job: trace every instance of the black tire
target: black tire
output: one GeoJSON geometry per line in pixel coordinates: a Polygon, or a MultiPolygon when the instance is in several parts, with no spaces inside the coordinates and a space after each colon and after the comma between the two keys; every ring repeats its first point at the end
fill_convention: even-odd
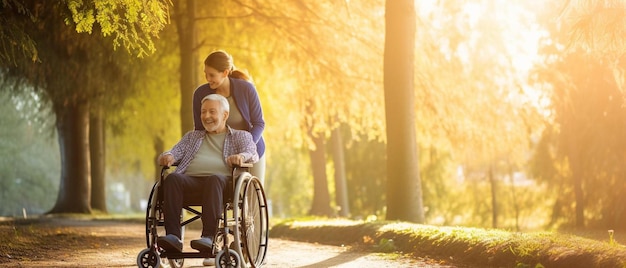
{"type": "Polygon", "coordinates": [[[137,261],[137,263],[138,267],[143,268],[157,268],[161,267],[161,260],[158,254],[152,250],[148,248],[143,250],[138,254],[137,261]]]}
{"type": "Polygon", "coordinates": [[[239,268],[241,264],[241,260],[239,254],[234,250],[229,248],[228,253],[230,254],[226,254],[226,251],[220,251],[217,255],[215,259],[216,261],[216,267],[219,268],[239,268]]]}

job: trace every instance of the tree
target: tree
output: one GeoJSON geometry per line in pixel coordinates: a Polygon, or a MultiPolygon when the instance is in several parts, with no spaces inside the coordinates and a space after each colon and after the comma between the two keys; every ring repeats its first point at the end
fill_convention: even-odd
{"type": "Polygon", "coordinates": [[[423,223],[424,217],[417,151],[417,138],[414,124],[416,120],[414,105],[414,61],[415,35],[415,9],[414,2],[409,0],[398,1],[387,0],[385,20],[386,24],[385,38],[384,69],[385,104],[387,144],[387,220],[400,220],[423,223]]]}
{"type": "Polygon", "coordinates": [[[612,67],[584,53],[566,53],[553,58],[558,59],[539,71],[539,79],[545,86],[553,91],[552,106],[554,113],[554,125],[544,131],[544,138],[552,142],[543,144],[541,150],[552,150],[556,152],[550,159],[556,167],[563,170],[561,175],[552,168],[539,169],[539,176],[562,193],[555,201],[553,214],[557,218],[563,219],[581,228],[590,224],[610,228],[623,224],[626,220],[622,215],[624,210],[619,204],[625,191],[622,186],[624,181],[622,174],[626,172],[622,165],[626,144],[621,137],[626,134],[623,123],[626,118],[621,99],[616,97],[622,94],[612,78],[612,67]],[[574,215],[573,219],[566,215],[574,215]]]}
{"type": "Polygon", "coordinates": [[[624,92],[623,83],[624,57],[623,14],[626,9],[624,1],[565,1],[554,3],[562,8],[558,12],[553,9],[546,9],[541,14],[541,22],[550,33],[541,44],[545,64],[536,68],[535,82],[550,95],[550,124],[543,133],[541,145],[535,155],[534,173],[555,192],[559,192],[552,205],[552,225],[562,223],[579,227],[619,228],[625,221],[623,203],[625,171],[623,165],[625,146],[623,139],[625,114],[623,107],[624,92]],[[555,17],[559,17],[558,24],[551,21],[555,17]]]}
{"type": "Polygon", "coordinates": [[[626,53],[626,2],[622,0],[613,0],[605,1],[595,0],[573,1],[569,0],[567,1],[562,1],[563,5],[559,16],[564,28],[569,35],[563,43],[572,51],[576,53],[586,53],[601,61],[606,61],[611,68],[612,74],[617,84],[619,89],[626,100],[626,91],[625,68],[619,63],[626,53]]]}
{"type": "MultiPolygon", "coordinates": [[[[146,4],[130,1],[113,5],[95,5],[91,2],[87,3],[77,2],[57,3],[42,1],[23,5],[34,14],[34,22],[25,21],[19,12],[13,13],[9,12],[10,20],[19,25],[28,36],[38,43],[37,52],[41,61],[33,62],[26,59],[20,61],[14,66],[1,66],[7,76],[34,86],[43,98],[50,100],[57,119],[56,123],[61,153],[61,184],[57,201],[50,213],[64,212],[91,213],[91,181],[89,137],[90,100],[105,100],[97,97],[102,92],[110,93],[116,87],[107,81],[120,76],[120,69],[115,66],[114,48],[121,45],[129,51],[136,51],[139,56],[145,55],[152,44],[149,38],[154,32],[145,32],[158,29],[160,20],[137,14],[142,8],[156,8],[160,2],[152,1],[146,4]],[[97,22],[101,26],[96,31],[101,35],[114,35],[107,44],[102,44],[102,40],[86,34],[79,34],[75,31],[91,33],[93,24],[97,22]],[[122,11],[123,16],[112,16],[115,12],[122,11]],[[146,37],[141,43],[134,43],[146,37]],[[95,80],[100,74],[102,79],[95,80]]],[[[156,10],[152,9],[145,12],[153,16],[156,10]]],[[[163,10],[157,8],[156,13],[163,10]]]]}
{"type": "Polygon", "coordinates": [[[105,125],[104,108],[97,100],[94,104],[90,113],[89,122],[89,143],[91,178],[91,208],[101,212],[107,212],[106,198],[105,155],[105,125]]]}
{"type": "MultiPolygon", "coordinates": [[[[382,18],[382,6],[380,1],[361,3],[329,2],[276,2],[256,0],[252,1],[224,1],[208,10],[198,14],[199,18],[211,19],[211,23],[198,25],[198,39],[202,49],[226,49],[234,56],[237,66],[249,69],[255,79],[268,125],[266,133],[286,133],[288,139],[280,138],[268,143],[268,153],[285,148],[281,143],[306,149],[315,150],[313,139],[323,137],[323,144],[327,144],[331,131],[342,123],[346,124],[354,137],[369,139],[382,139],[384,118],[380,111],[382,107],[380,69],[382,65],[382,48],[379,40],[383,25],[374,23],[382,18]],[[373,26],[379,31],[361,31],[373,26]],[[272,110],[273,104],[280,104],[283,110],[276,108],[272,110]],[[272,126],[269,122],[281,122],[272,126]]],[[[320,172],[314,172],[313,180],[320,183],[325,180],[325,186],[318,186],[318,189],[328,189],[325,159],[320,172]],[[325,178],[318,178],[322,173],[325,178]]],[[[268,161],[268,169],[273,168],[268,161]]],[[[321,198],[326,202],[331,198],[321,198]]],[[[313,173],[313,166],[308,171],[313,173]]],[[[330,207],[329,203],[322,206],[330,207]]]]}
{"type": "MultiPolygon", "coordinates": [[[[10,16],[1,15],[0,18],[0,64],[1,66],[17,64],[18,59],[27,58],[33,60],[37,60],[37,51],[35,43],[18,25],[9,20],[10,16]]],[[[15,12],[20,15],[25,19],[33,20],[35,18],[20,0],[10,0],[0,3],[0,14],[5,14],[15,12]]]]}
{"type": "Polygon", "coordinates": [[[463,214],[481,221],[491,216],[491,225],[498,224],[496,218],[504,218],[499,214],[506,213],[507,188],[503,187],[512,165],[516,172],[522,172],[530,147],[532,137],[542,125],[541,117],[534,106],[535,91],[525,83],[530,62],[533,58],[533,36],[537,35],[532,15],[517,2],[480,1],[439,2],[435,4],[423,3],[419,15],[417,33],[420,41],[416,45],[416,109],[420,151],[425,153],[419,155],[424,195],[424,205],[429,208],[426,216],[430,219],[463,214]],[[480,194],[476,198],[460,199],[455,191],[469,183],[467,191],[480,194]],[[485,186],[494,190],[489,198],[484,197],[485,186]],[[472,216],[463,211],[473,211],[472,216]],[[522,61],[520,55],[528,55],[522,61]]]}
{"type": "Polygon", "coordinates": [[[196,80],[198,67],[196,65],[196,61],[198,45],[196,38],[196,23],[199,20],[196,15],[196,0],[186,0],[184,1],[177,1],[174,7],[174,14],[173,16],[178,36],[178,49],[180,57],[180,64],[179,68],[180,78],[180,90],[181,102],[180,107],[181,129],[181,136],[194,128],[193,121],[192,107],[191,103],[193,94],[194,87],[198,85],[196,80]]]}
{"type": "Polygon", "coordinates": [[[313,137],[313,142],[315,146],[314,149],[309,149],[309,152],[313,174],[314,185],[313,192],[313,199],[311,204],[311,208],[308,214],[310,215],[325,216],[333,216],[334,213],[330,205],[330,197],[326,172],[326,150],[325,137],[313,137]]]}
{"type": "Polygon", "coordinates": [[[169,0],[123,0],[114,2],[102,3],[96,0],[88,1],[66,0],[62,2],[72,14],[64,18],[66,22],[72,21],[74,27],[78,33],[86,33],[91,34],[95,31],[99,32],[103,37],[112,37],[110,40],[114,49],[120,47],[124,48],[130,53],[139,57],[147,56],[155,51],[154,43],[153,39],[157,37],[159,33],[169,22],[169,7],[171,3],[169,0]]]}
{"type": "Polygon", "coordinates": [[[331,135],[331,148],[334,166],[335,192],[335,198],[337,206],[339,209],[338,214],[342,217],[346,217],[350,216],[350,208],[348,200],[349,199],[348,194],[345,163],[345,156],[344,143],[342,139],[340,128],[335,128],[331,135]]]}

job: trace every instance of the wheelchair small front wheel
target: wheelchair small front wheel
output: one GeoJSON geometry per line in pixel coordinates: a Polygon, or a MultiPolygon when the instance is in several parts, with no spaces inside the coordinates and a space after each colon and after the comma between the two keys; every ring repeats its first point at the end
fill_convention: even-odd
{"type": "Polygon", "coordinates": [[[168,259],[169,264],[171,268],[182,268],[184,263],[184,259],[168,259]]]}
{"type": "Polygon", "coordinates": [[[147,248],[138,253],[137,262],[138,267],[145,268],[157,268],[161,267],[161,259],[159,255],[155,252],[147,248]]]}
{"type": "Polygon", "coordinates": [[[228,249],[228,254],[226,254],[226,250],[223,250],[218,253],[215,258],[216,262],[216,267],[219,268],[240,268],[241,260],[239,255],[236,251],[232,249],[228,249]]]}

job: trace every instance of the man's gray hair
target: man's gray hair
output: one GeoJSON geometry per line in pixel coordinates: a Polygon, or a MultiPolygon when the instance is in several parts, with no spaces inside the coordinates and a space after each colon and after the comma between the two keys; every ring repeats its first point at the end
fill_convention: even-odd
{"type": "Polygon", "coordinates": [[[229,112],[230,106],[228,100],[220,94],[214,93],[215,94],[210,94],[206,96],[202,99],[201,104],[203,104],[206,100],[217,101],[220,103],[220,107],[222,108],[222,112],[227,111],[229,112]]]}

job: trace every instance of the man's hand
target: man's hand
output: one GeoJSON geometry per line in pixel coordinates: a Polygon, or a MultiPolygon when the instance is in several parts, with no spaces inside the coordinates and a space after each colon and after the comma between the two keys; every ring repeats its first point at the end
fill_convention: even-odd
{"type": "Polygon", "coordinates": [[[165,155],[160,155],[158,160],[158,164],[162,166],[166,166],[169,167],[175,163],[175,161],[174,157],[170,154],[163,154],[165,155]]]}
{"type": "Polygon", "coordinates": [[[244,163],[245,160],[243,155],[241,154],[234,154],[236,155],[231,155],[227,157],[227,162],[229,165],[231,167],[235,165],[240,166],[244,163]]]}

